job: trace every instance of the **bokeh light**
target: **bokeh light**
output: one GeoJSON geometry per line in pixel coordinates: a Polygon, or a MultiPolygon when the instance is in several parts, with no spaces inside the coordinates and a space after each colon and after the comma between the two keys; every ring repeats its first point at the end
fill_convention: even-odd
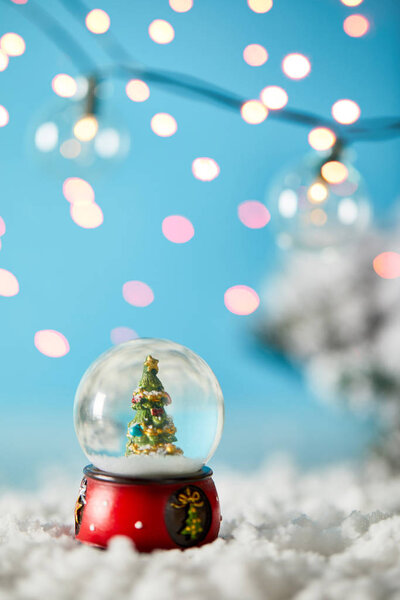
{"type": "Polygon", "coordinates": [[[327,220],[327,216],[326,212],[322,209],[320,208],[316,208],[311,211],[310,215],[310,219],[312,224],[318,227],[321,227],[326,224],[327,220]]]}
{"type": "Polygon", "coordinates": [[[103,213],[100,207],[95,202],[91,203],[78,200],[70,205],[70,214],[73,221],[79,226],[86,229],[93,229],[99,227],[104,221],[103,213]]]}
{"type": "Polygon", "coordinates": [[[258,124],[262,122],[267,118],[268,114],[268,110],[264,104],[258,100],[249,100],[242,105],[241,110],[241,115],[244,121],[250,124],[258,124]]]}
{"type": "Polygon", "coordinates": [[[154,298],[154,294],[151,288],[146,283],[139,281],[129,281],[124,283],[122,291],[123,297],[127,303],[137,307],[145,307],[149,305],[153,302],[154,298]]]}
{"type": "Polygon", "coordinates": [[[110,18],[108,14],[104,10],[100,9],[92,9],[87,15],[85,20],[86,26],[88,30],[95,34],[103,34],[109,30],[110,24],[110,18]]]}
{"type": "Polygon", "coordinates": [[[357,221],[359,213],[359,209],[357,204],[353,198],[344,198],[339,201],[338,208],[338,218],[343,224],[348,225],[352,225],[357,221]]]}
{"type": "Polygon", "coordinates": [[[110,333],[110,337],[112,344],[117,345],[135,339],[139,337],[137,333],[133,329],[124,326],[120,326],[112,329],[110,333]]]}
{"type": "Polygon", "coordinates": [[[349,7],[355,7],[360,5],[363,1],[364,0],[341,0],[342,4],[349,7]]]}
{"type": "Polygon", "coordinates": [[[327,161],[321,168],[321,174],[324,179],[329,183],[337,184],[343,182],[347,178],[348,174],[348,170],[346,166],[342,163],[338,161],[327,161]]]}
{"type": "Polygon", "coordinates": [[[9,56],[13,56],[14,57],[22,55],[25,51],[25,47],[26,48],[24,39],[18,34],[10,32],[3,35],[0,39],[0,46],[3,51],[9,56]]]}
{"type": "Polygon", "coordinates": [[[126,93],[129,99],[135,102],[143,102],[148,99],[150,95],[150,91],[148,85],[144,81],[137,79],[132,79],[127,83],[126,88],[126,93]]]}
{"type": "Polygon", "coordinates": [[[28,2],[28,0],[11,0],[14,4],[21,5],[27,4],[28,2]]]}
{"type": "Polygon", "coordinates": [[[297,80],[301,79],[305,77],[310,73],[311,69],[311,65],[309,59],[305,56],[301,54],[297,53],[293,53],[288,55],[283,59],[282,63],[282,67],[283,71],[287,77],[297,80]]]}
{"type": "Polygon", "coordinates": [[[77,90],[77,86],[76,82],[74,78],[67,74],[62,73],[55,76],[52,81],[52,88],[54,92],[58,95],[62,97],[68,98],[74,96],[77,90]]]}
{"type": "Polygon", "coordinates": [[[156,43],[161,44],[167,44],[173,41],[175,34],[174,29],[170,23],[164,20],[160,19],[155,19],[149,26],[148,30],[150,38],[156,43]]]}
{"type": "Polygon", "coordinates": [[[69,159],[73,159],[78,157],[81,151],[81,145],[76,139],[72,138],[62,142],[60,146],[60,152],[63,157],[69,159]]]}
{"type": "Polygon", "coordinates": [[[3,218],[0,215],[0,237],[1,237],[5,234],[6,230],[6,226],[3,218]]]}
{"type": "Polygon", "coordinates": [[[169,0],[169,4],[172,9],[176,12],[181,13],[188,12],[193,6],[193,0],[169,0]]]}
{"type": "Polygon", "coordinates": [[[251,66],[257,67],[263,65],[268,59],[268,54],[266,49],[262,45],[258,44],[251,44],[246,46],[243,52],[243,57],[246,63],[251,66]]]}
{"type": "Polygon", "coordinates": [[[17,279],[14,274],[4,268],[0,268],[0,296],[7,297],[11,297],[17,295],[19,291],[19,284],[17,279]]]}
{"type": "Polygon", "coordinates": [[[65,180],[63,184],[63,194],[66,199],[72,204],[76,202],[85,203],[93,203],[95,200],[95,195],[94,191],[92,187],[88,182],[83,179],[76,177],[70,177],[65,180]]]}
{"type": "Polygon", "coordinates": [[[4,71],[7,67],[9,63],[9,58],[7,54],[0,48],[0,72],[4,71]]]}
{"type": "Polygon", "coordinates": [[[400,255],[398,252],[388,251],[382,253],[375,257],[373,261],[373,267],[376,273],[381,277],[385,279],[394,279],[400,277],[400,255]]]}
{"type": "Polygon", "coordinates": [[[50,330],[41,330],[36,332],[34,338],[34,344],[38,351],[48,357],[57,358],[65,356],[70,351],[70,346],[66,337],[59,331],[48,329],[50,330]]]}
{"type": "Polygon", "coordinates": [[[253,200],[245,201],[238,206],[238,216],[241,222],[247,227],[253,229],[259,229],[265,227],[269,223],[271,216],[268,210],[265,205],[258,201],[253,200]]]}
{"type": "Polygon", "coordinates": [[[367,18],[362,15],[355,14],[349,16],[344,20],[343,27],[345,33],[351,37],[358,38],[364,36],[368,31],[370,26],[367,18]]]}
{"type": "Polygon", "coordinates": [[[9,114],[7,110],[4,106],[0,105],[0,127],[3,127],[7,125],[9,121],[9,114]]]}
{"type": "Polygon", "coordinates": [[[307,191],[307,195],[311,203],[322,203],[327,199],[328,195],[328,190],[325,184],[319,182],[315,182],[309,187],[307,191]]]}
{"type": "Polygon", "coordinates": [[[219,175],[220,171],[220,167],[214,159],[207,157],[200,157],[195,159],[192,163],[192,172],[194,177],[202,181],[211,181],[215,179],[219,175]]]}
{"type": "Polygon", "coordinates": [[[273,0],[247,0],[248,5],[251,10],[255,12],[260,14],[268,12],[272,7],[273,5],[273,0]]]}
{"type": "Polygon", "coordinates": [[[235,285],[226,290],[224,297],[224,302],[227,309],[231,312],[238,315],[248,315],[254,312],[258,307],[260,303],[259,297],[255,290],[245,285],[235,285]]]}
{"type": "Polygon", "coordinates": [[[157,135],[161,137],[169,137],[175,134],[178,128],[177,123],[174,117],[167,113],[157,113],[152,117],[151,122],[151,128],[153,132],[157,135]]]}
{"type": "Polygon", "coordinates": [[[57,144],[58,140],[58,130],[57,126],[54,122],[50,121],[41,124],[37,129],[35,133],[35,144],[38,149],[43,152],[49,152],[54,149],[57,144]]]}
{"type": "Polygon", "coordinates": [[[273,110],[278,110],[283,108],[287,104],[288,100],[288,95],[286,91],[282,88],[278,86],[267,86],[261,91],[260,96],[262,102],[268,109],[273,110]]]}
{"type": "Polygon", "coordinates": [[[336,136],[333,131],[328,128],[322,127],[317,127],[310,131],[308,137],[308,141],[311,147],[318,151],[322,151],[326,150],[330,148],[335,144],[336,140],[336,136]]]}
{"type": "Polygon", "coordinates": [[[193,225],[190,220],[183,216],[179,215],[172,215],[165,218],[162,223],[162,231],[165,237],[171,242],[180,244],[188,242],[189,240],[193,238],[195,231],[193,225]]]}
{"type": "Polygon", "coordinates": [[[119,133],[116,129],[110,127],[108,128],[104,128],[97,134],[94,142],[94,146],[97,154],[103,158],[109,159],[117,155],[120,149],[121,145],[121,137],[119,133]]]}
{"type": "Polygon", "coordinates": [[[92,140],[95,136],[98,130],[98,121],[94,115],[86,115],[81,118],[75,123],[73,131],[76,138],[81,141],[88,141],[92,140]]]}
{"type": "Polygon", "coordinates": [[[351,100],[347,99],[341,99],[334,103],[331,110],[333,118],[338,122],[342,124],[351,124],[358,120],[360,116],[361,112],[360,108],[357,103],[351,100]]]}

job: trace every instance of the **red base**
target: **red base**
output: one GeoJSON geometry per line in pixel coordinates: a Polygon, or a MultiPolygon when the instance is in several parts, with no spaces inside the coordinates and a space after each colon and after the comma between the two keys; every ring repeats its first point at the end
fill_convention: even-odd
{"type": "Polygon", "coordinates": [[[147,552],[157,549],[183,548],[202,545],[214,541],[218,535],[221,517],[218,496],[212,477],[212,470],[205,466],[199,473],[182,478],[159,480],[130,479],[103,472],[90,465],[84,469],[84,476],[75,510],[75,537],[81,542],[105,548],[114,535],[124,535],[131,539],[139,551],[147,552]]]}

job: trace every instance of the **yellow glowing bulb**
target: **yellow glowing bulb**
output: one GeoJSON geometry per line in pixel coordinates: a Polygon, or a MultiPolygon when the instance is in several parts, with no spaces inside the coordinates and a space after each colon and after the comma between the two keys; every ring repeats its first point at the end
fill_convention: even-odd
{"type": "Polygon", "coordinates": [[[78,120],[75,124],[73,131],[76,138],[81,141],[89,141],[93,139],[97,133],[98,129],[98,122],[95,116],[91,115],[86,115],[78,120]]]}
{"type": "Polygon", "coordinates": [[[18,56],[22,55],[25,51],[25,42],[23,38],[19,35],[15,33],[10,32],[3,35],[0,40],[0,45],[2,50],[9,56],[18,56]]]}
{"type": "Polygon", "coordinates": [[[278,86],[268,86],[262,90],[260,96],[261,100],[265,106],[269,109],[274,110],[278,110],[283,108],[287,104],[288,100],[288,95],[284,89],[278,86]]]}
{"type": "Polygon", "coordinates": [[[308,188],[307,195],[310,201],[310,202],[318,204],[323,202],[327,199],[328,195],[328,191],[325,185],[319,182],[316,182],[308,188]]]}
{"type": "Polygon", "coordinates": [[[256,100],[251,100],[244,103],[241,108],[241,116],[247,123],[252,124],[258,124],[264,121],[268,114],[268,110],[260,101],[256,100]]]}
{"type": "Polygon", "coordinates": [[[347,99],[341,99],[334,103],[331,109],[332,115],[336,121],[342,124],[351,124],[358,120],[360,116],[361,112],[360,108],[357,103],[351,100],[347,99]]]}
{"type": "Polygon", "coordinates": [[[323,226],[327,221],[327,216],[324,210],[320,208],[317,208],[312,210],[310,215],[310,219],[313,225],[319,226],[323,226]]]}
{"type": "Polygon", "coordinates": [[[174,29],[170,23],[162,19],[155,19],[149,26],[148,30],[150,38],[156,43],[161,44],[166,44],[170,43],[174,39],[175,35],[174,29]]]}
{"type": "Polygon", "coordinates": [[[308,141],[311,147],[317,150],[321,151],[326,150],[332,147],[336,141],[336,136],[333,131],[327,128],[323,127],[318,127],[309,132],[308,141]]]}
{"type": "Polygon", "coordinates": [[[329,183],[335,184],[343,182],[347,178],[348,174],[348,170],[346,166],[342,163],[338,161],[329,161],[322,166],[321,170],[321,174],[324,179],[329,183]]]}
{"type": "Polygon", "coordinates": [[[1,48],[0,50],[0,72],[5,70],[7,67],[9,63],[9,59],[7,54],[1,48]]]}
{"type": "Polygon", "coordinates": [[[301,79],[305,77],[310,73],[311,69],[311,64],[308,58],[301,54],[297,53],[293,53],[288,55],[283,59],[282,64],[282,68],[284,72],[288,77],[292,79],[297,80],[301,79]]]}
{"type": "Polygon", "coordinates": [[[108,14],[104,10],[100,9],[92,9],[87,15],[85,21],[88,30],[95,34],[103,34],[109,29],[110,25],[110,18],[108,14]]]}
{"type": "Polygon", "coordinates": [[[75,79],[68,75],[63,73],[55,76],[52,81],[52,88],[54,92],[58,95],[62,97],[68,98],[74,96],[77,91],[77,85],[75,79]]]}
{"type": "Polygon", "coordinates": [[[255,12],[260,14],[268,12],[272,7],[273,5],[273,0],[247,0],[248,5],[251,10],[255,12]]]}
{"type": "Polygon", "coordinates": [[[364,0],[341,0],[342,4],[349,7],[355,7],[360,5],[363,1],[364,0]]]}

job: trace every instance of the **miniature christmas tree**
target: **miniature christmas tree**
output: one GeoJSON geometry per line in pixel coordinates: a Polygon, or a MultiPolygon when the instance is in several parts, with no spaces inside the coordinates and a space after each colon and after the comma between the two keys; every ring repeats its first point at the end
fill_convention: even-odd
{"type": "Polygon", "coordinates": [[[137,388],[133,394],[132,407],[136,414],[133,419],[129,422],[127,434],[128,440],[126,447],[126,456],[134,454],[154,454],[171,455],[182,454],[182,450],[173,443],[177,440],[175,435],[176,431],[172,418],[165,412],[165,406],[171,403],[171,399],[168,393],[164,391],[163,385],[157,376],[158,370],[158,360],[149,355],[144,362],[142,377],[137,388]]]}
{"type": "Polygon", "coordinates": [[[196,506],[192,502],[189,506],[184,528],[180,531],[181,535],[189,535],[191,539],[195,540],[200,535],[203,530],[196,506]]]}

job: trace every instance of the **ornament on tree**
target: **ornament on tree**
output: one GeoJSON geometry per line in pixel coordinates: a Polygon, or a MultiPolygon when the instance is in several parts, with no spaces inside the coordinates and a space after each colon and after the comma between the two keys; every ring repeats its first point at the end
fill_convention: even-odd
{"type": "Polygon", "coordinates": [[[93,463],[84,469],[85,492],[79,495],[75,515],[77,540],[104,548],[113,535],[124,535],[130,537],[139,551],[150,551],[156,548],[183,548],[210,542],[216,538],[219,530],[220,516],[219,503],[211,471],[205,464],[215,451],[221,436],[223,420],[223,400],[221,390],[213,372],[203,360],[188,349],[169,341],[143,338],[133,340],[115,347],[97,359],[84,375],[77,391],[74,408],[76,432],[83,449],[93,463]],[[166,391],[158,376],[159,364],[163,379],[170,394],[166,391]],[[132,382],[139,381],[138,386],[131,397],[132,382]]]}
{"type": "Polygon", "coordinates": [[[128,442],[126,448],[126,456],[133,454],[150,454],[155,453],[172,455],[176,454],[181,455],[183,451],[173,443],[177,440],[175,435],[176,431],[172,418],[167,415],[164,406],[170,403],[170,396],[165,393],[162,383],[157,377],[158,369],[158,360],[149,355],[144,363],[142,377],[132,399],[132,407],[136,414],[134,418],[128,423],[128,442]]]}

